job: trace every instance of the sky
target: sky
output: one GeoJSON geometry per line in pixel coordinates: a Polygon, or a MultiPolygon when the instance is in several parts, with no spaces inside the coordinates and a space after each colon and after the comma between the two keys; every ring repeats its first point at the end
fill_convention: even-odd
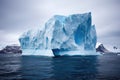
{"type": "Polygon", "coordinates": [[[97,33],[98,42],[102,43],[106,45],[116,46],[120,47],[120,36],[119,38],[120,32],[120,0],[0,0],[0,45],[9,44],[19,44],[18,38],[19,38],[22,33],[30,29],[33,29],[42,27],[47,20],[54,15],[63,15],[80,14],[90,12],[92,13],[92,24],[95,24],[97,33]]]}

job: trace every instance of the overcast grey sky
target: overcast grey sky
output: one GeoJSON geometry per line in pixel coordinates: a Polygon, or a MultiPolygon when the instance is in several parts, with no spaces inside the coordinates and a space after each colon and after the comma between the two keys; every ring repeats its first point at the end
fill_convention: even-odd
{"type": "Polygon", "coordinates": [[[28,29],[41,27],[49,18],[56,14],[61,15],[69,15],[71,14],[91,12],[92,14],[92,23],[95,24],[97,32],[98,38],[98,42],[100,42],[104,44],[116,45],[120,45],[120,36],[119,38],[120,32],[120,0],[0,0],[0,44],[14,44],[19,43],[18,40],[19,36],[24,32],[28,30],[28,29]]]}

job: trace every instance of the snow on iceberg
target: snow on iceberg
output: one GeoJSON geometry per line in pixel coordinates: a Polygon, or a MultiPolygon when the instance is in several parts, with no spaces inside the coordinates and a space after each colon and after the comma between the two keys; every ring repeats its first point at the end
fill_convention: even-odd
{"type": "MultiPolygon", "coordinates": [[[[80,51],[79,54],[79,55],[83,54],[80,52],[86,52],[86,51],[95,53],[95,48],[97,40],[96,32],[95,27],[96,26],[92,25],[91,13],[89,12],[90,13],[79,14],[75,14],[67,16],[56,15],[51,18],[45,23],[44,28],[45,29],[39,30],[40,29],[33,31],[35,30],[30,30],[24,33],[23,34],[19,39],[20,44],[23,51],[23,55],[26,50],[35,50],[44,51],[45,53],[45,50],[52,50],[55,56],[56,55],[62,55],[62,52],[70,51],[80,51]],[[58,51],[55,50],[53,49],[57,49],[58,51]]],[[[29,53],[27,54],[33,55],[37,54],[44,55],[44,53],[40,53],[42,52],[38,53],[29,53]]],[[[52,53],[48,54],[46,55],[52,55],[50,54],[52,53]]],[[[67,55],[70,55],[68,52],[67,55]]],[[[74,55],[74,52],[73,53],[72,55],[74,55]]]]}

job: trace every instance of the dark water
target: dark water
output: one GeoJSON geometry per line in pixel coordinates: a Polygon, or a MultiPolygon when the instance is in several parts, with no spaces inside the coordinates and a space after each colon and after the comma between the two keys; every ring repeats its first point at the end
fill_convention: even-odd
{"type": "Polygon", "coordinates": [[[107,55],[101,56],[87,56],[69,57],[55,57],[57,58],[50,57],[32,56],[28,56],[12,55],[2,55],[1,53],[0,58],[0,80],[120,80],[120,56],[111,56],[107,55]]]}

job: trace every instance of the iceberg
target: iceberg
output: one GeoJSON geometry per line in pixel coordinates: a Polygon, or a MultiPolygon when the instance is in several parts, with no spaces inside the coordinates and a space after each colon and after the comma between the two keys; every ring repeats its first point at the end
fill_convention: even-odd
{"type": "Polygon", "coordinates": [[[23,34],[19,39],[20,44],[23,51],[23,56],[25,52],[25,51],[30,52],[26,54],[35,55],[37,54],[42,55],[53,55],[54,53],[54,56],[69,55],[71,55],[69,52],[70,51],[72,51],[72,55],[77,55],[80,55],[84,53],[84,55],[89,54],[90,56],[92,52],[93,53],[96,55],[96,51],[95,46],[96,46],[97,38],[95,27],[95,25],[92,25],[92,21],[91,12],[87,13],[81,14],[74,14],[67,16],[56,15],[49,19],[45,24],[43,29],[31,30],[28,31],[24,33],[23,34]],[[48,54],[45,52],[46,50],[48,53],[48,54]],[[75,50],[75,54],[74,52],[75,50]],[[78,52],[76,52],[77,50],[78,52]],[[51,52],[48,52],[49,51],[51,52]]]}

